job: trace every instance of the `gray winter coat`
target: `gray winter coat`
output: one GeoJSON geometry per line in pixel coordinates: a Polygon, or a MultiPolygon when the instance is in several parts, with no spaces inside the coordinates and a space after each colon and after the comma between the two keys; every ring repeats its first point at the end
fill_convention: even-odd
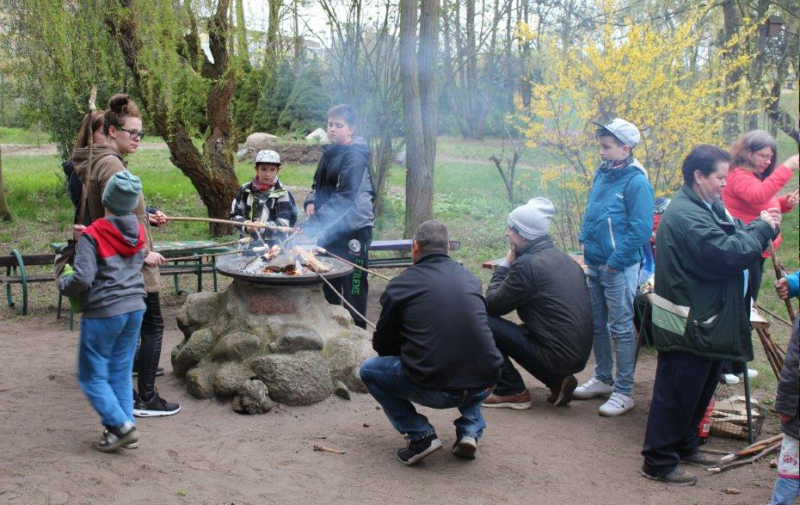
{"type": "Polygon", "coordinates": [[[60,277],[58,285],[61,293],[70,297],[79,296],[83,317],[88,318],[105,318],[145,309],[145,298],[146,294],[143,276],[141,272],[146,252],[144,231],[135,214],[129,214],[124,216],[103,218],[97,220],[84,230],[77,243],[73,275],[60,277]]]}
{"type": "Polygon", "coordinates": [[[799,383],[800,377],[799,363],[800,361],[800,347],[798,341],[798,321],[795,321],[793,330],[787,350],[786,355],[779,382],[775,406],[778,412],[791,418],[788,422],[782,422],[782,428],[784,433],[796,439],[800,438],[798,435],[798,398],[800,387],[799,383]]]}

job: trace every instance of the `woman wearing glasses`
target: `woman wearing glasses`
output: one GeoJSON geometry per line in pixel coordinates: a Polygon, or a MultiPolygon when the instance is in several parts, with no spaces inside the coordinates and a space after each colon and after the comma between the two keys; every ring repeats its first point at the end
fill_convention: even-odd
{"type": "MultiPolygon", "coordinates": [[[[180,405],[162,400],[155,389],[155,381],[162,344],[163,329],[159,293],[162,284],[158,267],[166,262],[163,256],[153,250],[150,226],[164,223],[168,218],[158,211],[149,210],[145,207],[143,194],[139,193],[139,202],[134,211],[145,230],[147,253],[142,273],[147,293],[146,308],[142,323],[140,348],[134,367],[138,374],[138,394],[135,398],[133,414],[139,417],[148,417],[172,415],[180,411],[180,405]]],[[[86,179],[86,220],[90,223],[104,216],[105,211],[101,199],[106,183],[117,173],[127,169],[126,156],[135,152],[144,136],[141,115],[135,103],[125,94],[116,94],[110,98],[102,129],[106,137],[106,144],[93,150],[92,165],[86,179]]]]}
{"type": "MultiPolygon", "coordinates": [[[[788,213],[798,205],[798,191],[781,196],[776,195],[792,178],[793,174],[798,168],[798,155],[794,155],[785,160],[783,164],[777,165],[777,142],[769,133],[759,130],[753,130],[740,136],[730,147],[732,166],[722,193],[722,199],[729,213],[746,224],[752,222],[760,216],[761,211],[772,209],[779,209],[781,213],[788,213]]],[[[757,299],[762,277],[764,261],[770,252],[765,252],[761,261],[750,268],[748,281],[751,287],[750,291],[754,301],[757,299]]],[[[735,364],[732,370],[725,366],[723,370],[723,379],[730,384],[739,382],[737,375],[741,375],[745,369],[735,364]]],[[[778,235],[774,242],[776,248],[780,245],[782,236],[778,235]]]]}

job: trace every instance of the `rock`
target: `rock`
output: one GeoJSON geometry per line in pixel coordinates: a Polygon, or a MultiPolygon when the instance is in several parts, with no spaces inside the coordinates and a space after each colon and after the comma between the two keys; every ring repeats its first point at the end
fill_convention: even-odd
{"type": "Polygon", "coordinates": [[[321,401],[332,393],[333,389],[329,368],[318,352],[310,351],[302,351],[294,354],[276,354],[259,356],[252,360],[251,365],[254,373],[269,388],[271,398],[276,401],[289,405],[309,405],[321,401]]]}
{"type": "Polygon", "coordinates": [[[330,143],[329,139],[325,130],[321,128],[318,128],[306,136],[306,140],[316,142],[323,144],[330,143]]]}
{"type": "Polygon", "coordinates": [[[269,411],[273,408],[274,404],[268,395],[268,388],[259,380],[247,380],[241,387],[238,394],[234,399],[232,403],[233,410],[238,413],[252,415],[265,413],[269,411]]]}
{"type": "Polygon", "coordinates": [[[339,305],[331,305],[330,309],[332,318],[337,324],[347,329],[351,329],[355,327],[352,316],[347,309],[339,305]]]}
{"type": "Polygon", "coordinates": [[[216,293],[204,292],[189,295],[179,311],[177,317],[177,322],[178,326],[184,334],[184,338],[189,338],[193,333],[208,323],[217,315],[218,309],[218,303],[222,295],[216,293]]]}
{"type": "Polygon", "coordinates": [[[173,349],[171,356],[173,370],[176,376],[183,377],[187,371],[196,365],[213,349],[216,342],[216,338],[210,329],[201,329],[196,331],[187,339],[173,349]]]}
{"type": "Polygon", "coordinates": [[[305,350],[318,351],[323,350],[323,341],[318,332],[311,328],[299,326],[297,327],[289,327],[284,329],[280,332],[281,336],[277,342],[271,343],[269,347],[273,352],[290,354],[305,350]]]}
{"type": "Polygon", "coordinates": [[[245,161],[250,155],[250,150],[246,147],[239,149],[236,154],[238,161],[245,161]]]}
{"type": "Polygon", "coordinates": [[[212,359],[215,361],[240,361],[251,356],[259,350],[261,343],[259,337],[250,333],[238,332],[234,332],[222,337],[211,352],[212,359]]]}
{"type": "Polygon", "coordinates": [[[351,399],[350,391],[347,388],[343,382],[339,381],[334,381],[334,392],[333,394],[343,399],[350,401],[351,399]]]}
{"type": "Polygon", "coordinates": [[[219,396],[224,397],[233,396],[237,394],[245,382],[250,379],[252,372],[243,362],[229,362],[221,365],[217,368],[212,381],[214,392],[219,396]]]}
{"type": "Polygon", "coordinates": [[[246,139],[245,146],[250,152],[250,154],[254,156],[259,150],[268,149],[275,146],[274,145],[279,137],[271,134],[260,132],[256,132],[249,135],[246,139]]]}
{"type": "Polygon", "coordinates": [[[197,398],[204,399],[212,398],[214,393],[213,384],[213,377],[216,367],[208,363],[191,368],[186,374],[187,388],[188,392],[197,398]]]}
{"type": "Polygon", "coordinates": [[[334,380],[340,381],[352,391],[361,392],[366,392],[366,388],[360,378],[359,370],[362,362],[361,350],[363,340],[357,333],[350,337],[336,337],[329,340],[326,344],[322,354],[326,360],[331,371],[331,375],[334,380]]]}

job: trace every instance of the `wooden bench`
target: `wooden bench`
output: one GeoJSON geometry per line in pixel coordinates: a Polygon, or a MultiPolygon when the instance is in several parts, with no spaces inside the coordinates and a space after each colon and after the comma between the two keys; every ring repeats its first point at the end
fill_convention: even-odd
{"type": "MultiPolygon", "coordinates": [[[[371,242],[369,251],[370,255],[369,262],[369,268],[373,269],[384,268],[392,268],[407,267],[413,264],[411,257],[412,239],[401,239],[397,240],[378,240],[371,242]],[[382,252],[393,252],[398,254],[390,256],[383,255],[382,252]],[[373,253],[379,253],[374,256],[373,253]]],[[[449,243],[451,251],[460,249],[460,242],[451,240],[449,243]]]]}
{"type": "MultiPolygon", "coordinates": [[[[16,303],[13,298],[12,289],[12,284],[20,284],[22,291],[22,306],[18,308],[18,312],[23,315],[27,315],[28,307],[28,284],[33,283],[51,282],[55,280],[55,276],[52,270],[49,274],[29,275],[27,268],[33,266],[41,266],[48,265],[52,268],[55,258],[55,254],[45,254],[23,255],[18,250],[12,250],[11,255],[5,256],[0,256],[0,267],[6,267],[6,275],[0,277],[0,284],[5,284],[6,288],[7,303],[9,307],[15,307],[16,303]]],[[[59,304],[60,306],[61,297],[59,297],[59,304]]]]}

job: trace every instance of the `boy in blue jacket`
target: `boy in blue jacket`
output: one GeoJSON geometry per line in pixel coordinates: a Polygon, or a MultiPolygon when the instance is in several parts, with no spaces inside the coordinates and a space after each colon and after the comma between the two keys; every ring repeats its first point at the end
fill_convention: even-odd
{"type": "Polygon", "coordinates": [[[145,306],[145,287],[141,272],[146,253],[144,229],[132,212],[138,204],[141,187],[140,180],[128,171],[116,173],[107,183],[102,196],[102,204],[106,210],[104,218],[98,219],[85,229],[77,240],[74,270],[67,270],[59,279],[58,286],[61,293],[79,301],[82,315],[78,360],[78,382],[93,408],[97,411],[105,428],[101,439],[95,446],[100,452],[112,452],[122,448],[137,448],[138,434],[134,422],[132,372],[145,306]]]}
{"type": "Polygon", "coordinates": [[[617,117],[607,125],[598,124],[597,136],[602,161],[595,175],[579,238],[584,252],[584,260],[588,268],[588,281],[594,321],[593,349],[596,363],[594,377],[574,391],[574,399],[583,399],[611,395],[599,409],[600,416],[619,416],[633,408],[633,379],[636,355],[636,343],[633,322],[633,303],[645,247],[649,245],[653,225],[654,195],[645,170],[633,155],[632,150],[642,140],[639,131],[633,124],[617,117]],[[613,374],[613,359],[611,339],[616,341],[616,375],[613,374]]]}

